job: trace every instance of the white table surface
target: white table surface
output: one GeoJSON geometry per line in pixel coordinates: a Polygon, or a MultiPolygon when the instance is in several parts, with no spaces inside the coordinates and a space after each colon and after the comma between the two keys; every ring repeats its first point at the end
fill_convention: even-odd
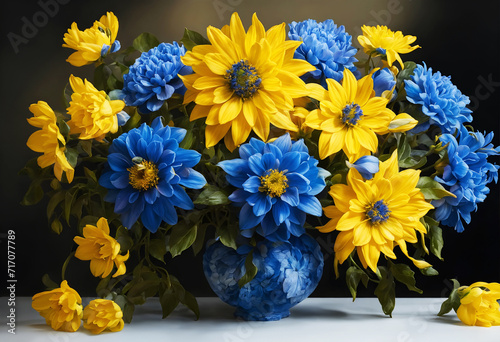
{"type": "MultiPolygon", "coordinates": [[[[27,341],[31,342],[46,341],[60,342],[93,341],[146,341],[168,341],[183,342],[187,341],[246,342],[256,341],[291,342],[295,341],[306,342],[340,341],[345,342],[356,341],[369,342],[413,342],[424,341],[457,342],[462,341],[485,342],[500,342],[500,327],[485,328],[464,326],[453,312],[441,317],[436,316],[444,299],[438,298],[398,298],[392,319],[384,315],[376,298],[359,298],[354,302],[349,298],[309,298],[292,308],[290,317],[275,322],[248,322],[233,318],[233,308],[216,298],[198,298],[201,314],[200,320],[195,321],[193,313],[181,306],[166,319],[161,320],[161,309],[157,299],[151,299],[144,305],[137,307],[131,324],[126,324],[122,332],[93,335],[81,327],[76,333],[69,333],[53,331],[39,314],[31,308],[31,297],[16,298],[16,335],[8,333],[9,328],[6,324],[6,317],[8,313],[7,298],[3,297],[0,302],[1,319],[0,334],[0,341],[27,341]]],[[[84,298],[84,306],[91,299],[84,298]]]]}

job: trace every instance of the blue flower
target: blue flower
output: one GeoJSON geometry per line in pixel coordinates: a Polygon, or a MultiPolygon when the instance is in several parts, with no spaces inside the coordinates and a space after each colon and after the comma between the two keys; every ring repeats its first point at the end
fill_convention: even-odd
{"type": "Polygon", "coordinates": [[[182,63],[180,58],[187,52],[183,46],[179,46],[177,42],[173,42],[173,44],[166,43],[162,43],[141,55],[129,69],[128,73],[123,75],[124,83],[123,91],[125,103],[129,106],[137,106],[140,113],[144,114],[156,111],[163,105],[164,101],[168,99],[176,92],[182,95],[186,89],[178,75],[185,75],[192,72],[191,67],[186,66],[182,63]]]}
{"type": "Polygon", "coordinates": [[[453,133],[460,128],[463,123],[472,121],[471,110],[465,107],[470,103],[469,98],[461,93],[455,85],[451,82],[450,77],[442,76],[440,72],[433,73],[431,68],[427,68],[424,62],[424,65],[417,65],[410,80],[405,80],[405,88],[407,95],[407,100],[412,103],[422,105],[422,112],[430,118],[429,122],[418,125],[415,129],[419,130],[419,126],[424,125],[424,131],[430,125],[435,125],[441,128],[442,133],[453,133]]]}
{"type": "Polygon", "coordinates": [[[277,320],[290,315],[289,309],[309,296],[317,286],[322,274],[324,262],[320,247],[316,241],[306,234],[298,238],[292,236],[289,241],[273,242],[266,239],[257,243],[254,248],[240,248],[236,251],[217,242],[208,247],[203,258],[203,267],[205,275],[213,291],[225,302],[236,307],[235,315],[247,320],[277,320]],[[258,271],[253,279],[240,288],[237,281],[245,274],[245,261],[249,251],[253,251],[253,262],[258,271]]]}
{"type": "Polygon", "coordinates": [[[232,185],[239,188],[229,196],[230,200],[241,206],[239,223],[241,234],[245,237],[252,237],[254,232],[273,241],[285,241],[289,239],[290,235],[299,236],[304,232],[306,213],[317,216],[322,216],[322,208],[320,202],[315,196],[323,190],[326,184],[324,180],[330,173],[316,166],[319,162],[308,154],[308,150],[303,141],[292,142],[287,133],[269,144],[252,138],[249,143],[242,145],[239,149],[240,159],[223,161],[218,164],[227,174],[226,179],[232,185]]]}
{"type": "Polygon", "coordinates": [[[355,168],[361,175],[364,179],[368,180],[373,178],[373,174],[377,173],[379,170],[379,158],[372,156],[368,155],[360,158],[353,163],[345,162],[349,168],[355,168]]]}
{"type": "Polygon", "coordinates": [[[469,224],[471,219],[470,212],[477,210],[477,203],[483,202],[489,192],[487,184],[493,181],[497,182],[499,166],[488,162],[487,157],[500,154],[500,147],[494,148],[491,142],[493,138],[492,132],[487,135],[477,132],[473,133],[462,127],[459,133],[459,139],[450,134],[443,134],[439,139],[443,145],[447,144],[447,152],[449,163],[445,166],[441,177],[435,177],[435,180],[444,185],[447,190],[453,193],[456,197],[445,197],[432,203],[436,208],[435,215],[436,219],[460,232],[464,230],[462,219],[469,224]]]}
{"type": "Polygon", "coordinates": [[[357,70],[353,63],[358,60],[353,56],[358,52],[356,48],[352,46],[352,37],[345,30],[344,26],[337,27],[331,19],[318,23],[314,19],[309,19],[298,23],[293,21],[289,25],[290,30],[288,34],[290,39],[304,42],[296,49],[294,58],[306,60],[317,68],[317,69],[309,74],[316,79],[320,79],[322,85],[326,88],[326,78],[331,78],[340,82],[343,77],[343,70],[346,68],[354,72],[357,70]]]}
{"type": "Polygon", "coordinates": [[[372,78],[374,83],[375,96],[382,97],[385,91],[393,91],[392,98],[396,97],[397,93],[395,89],[396,81],[394,75],[389,68],[384,68],[376,71],[372,74],[372,78]]]}
{"type": "Polygon", "coordinates": [[[183,187],[195,189],[200,189],[207,183],[202,174],[191,168],[199,162],[201,155],[196,151],[179,148],[179,144],[183,139],[186,133],[184,129],[166,126],[162,125],[161,116],[153,120],[151,127],[145,124],[121,135],[113,141],[110,147],[106,169],[99,179],[99,184],[109,190],[104,200],[115,203],[114,212],[120,214],[123,225],[130,229],[140,217],[144,226],[152,232],[156,232],[162,220],[171,225],[177,224],[177,213],[174,206],[187,210],[193,209],[193,204],[183,187]]]}

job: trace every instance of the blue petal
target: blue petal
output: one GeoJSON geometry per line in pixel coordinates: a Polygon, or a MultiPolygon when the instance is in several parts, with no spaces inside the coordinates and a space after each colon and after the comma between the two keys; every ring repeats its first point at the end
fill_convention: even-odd
{"type": "Polygon", "coordinates": [[[175,162],[177,163],[181,163],[185,166],[188,167],[192,167],[196,165],[200,161],[201,155],[201,154],[196,151],[192,150],[188,150],[182,149],[179,148],[176,153],[175,162]]]}
{"type": "Polygon", "coordinates": [[[293,187],[297,188],[298,192],[302,194],[303,193],[307,193],[310,189],[310,181],[302,175],[297,173],[287,173],[286,175],[288,182],[289,187],[293,187]]]}
{"type": "Polygon", "coordinates": [[[129,172],[114,172],[109,178],[109,180],[113,187],[119,189],[123,189],[129,186],[129,172]]]}
{"type": "Polygon", "coordinates": [[[279,169],[282,171],[286,170],[289,172],[294,172],[299,166],[301,162],[300,156],[300,152],[288,152],[290,153],[286,153],[281,161],[281,163],[279,169]]]}
{"type": "Polygon", "coordinates": [[[276,225],[279,225],[285,221],[288,217],[290,213],[290,210],[289,205],[284,202],[280,200],[278,200],[273,206],[272,211],[273,217],[276,225]]]}
{"type": "Polygon", "coordinates": [[[157,189],[160,194],[161,195],[165,197],[170,197],[173,195],[174,191],[172,185],[166,181],[162,180],[157,185],[157,189]]]}
{"type": "Polygon", "coordinates": [[[256,193],[259,192],[259,188],[261,185],[261,181],[259,177],[255,176],[252,176],[246,180],[242,185],[243,189],[248,192],[252,193],[256,193]]]}
{"type": "Polygon", "coordinates": [[[206,183],[206,180],[202,174],[197,171],[190,168],[183,168],[182,170],[178,170],[177,174],[180,178],[179,184],[192,189],[200,189],[204,187],[206,183]]]}
{"type": "Polygon", "coordinates": [[[162,142],[154,141],[149,144],[147,148],[147,152],[148,160],[156,164],[162,155],[163,153],[163,146],[162,142]]]}
{"type": "Polygon", "coordinates": [[[125,171],[132,166],[132,163],[131,158],[125,156],[125,155],[117,153],[113,153],[108,155],[108,163],[110,167],[113,171],[125,171]]]}
{"type": "Polygon", "coordinates": [[[277,169],[279,165],[278,164],[276,157],[273,153],[266,153],[262,156],[261,160],[261,164],[265,171],[277,169]]]}
{"type": "Polygon", "coordinates": [[[285,202],[289,204],[290,206],[294,207],[298,205],[299,203],[299,196],[298,189],[296,188],[287,188],[286,192],[282,194],[280,198],[285,202]]]}
{"type": "Polygon", "coordinates": [[[217,164],[217,166],[221,167],[226,173],[232,176],[239,176],[240,174],[245,172],[245,170],[248,170],[248,164],[249,164],[246,160],[238,159],[234,159],[232,160],[228,160],[222,161],[217,164]]]}
{"type": "Polygon", "coordinates": [[[153,204],[158,196],[160,195],[155,187],[153,187],[147,190],[148,191],[143,192],[145,201],[149,204],[153,204]]]}
{"type": "Polygon", "coordinates": [[[279,137],[279,138],[272,142],[273,145],[279,148],[283,155],[291,150],[292,146],[291,138],[290,137],[289,133],[287,133],[283,135],[279,137]]]}
{"type": "Polygon", "coordinates": [[[143,211],[141,215],[141,219],[143,224],[147,229],[153,233],[155,233],[158,229],[159,225],[160,225],[162,220],[160,216],[157,215],[154,211],[152,206],[146,206],[143,211]]]}
{"type": "Polygon", "coordinates": [[[307,213],[318,217],[322,216],[322,208],[321,204],[317,198],[313,196],[305,195],[300,195],[300,202],[297,207],[301,210],[307,213]]]}
{"type": "Polygon", "coordinates": [[[248,166],[250,169],[254,174],[259,176],[264,174],[267,170],[268,169],[265,169],[262,163],[262,155],[260,154],[255,154],[248,159],[248,166]]]}
{"type": "Polygon", "coordinates": [[[262,220],[264,216],[258,216],[254,215],[253,210],[253,209],[249,204],[245,204],[241,209],[239,215],[239,226],[241,230],[247,230],[252,228],[259,224],[262,220]]]}
{"type": "Polygon", "coordinates": [[[134,203],[130,205],[130,209],[122,213],[121,214],[121,220],[124,226],[129,229],[135,224],[144,209],[144,200],[140,199],[134,203]]]}
{"type": "Polygon", "coordinates": [[[253,211],[256,216],[261,216],[267,213],[272,207],[271,198],[268,196],[259,196],[253,207],[253,211]]]}
{"type": "Polygon", "coordinates": [[[191,199],[187,194],[185,190],[179,185],[175,185],[173,186],[174,190],[174,194],[172,199],[170,200],[175,201],[175,206],[176,206],[182,209],[187,210],[191,210],[195,207],[191,199]]]}

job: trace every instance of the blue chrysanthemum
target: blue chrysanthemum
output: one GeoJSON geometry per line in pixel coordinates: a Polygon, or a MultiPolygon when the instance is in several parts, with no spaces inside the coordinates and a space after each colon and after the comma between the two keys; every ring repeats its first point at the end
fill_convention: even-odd
{"type": "Polygon", "coordinates": [[[463,123],[472,121],[471,110],[465,107],[470,103],[469,98],[461,93],[455,85],[451,82],[451,78],[446,76],[442,76],[440,72],[433,73],[431,68],[427,68],[424,62],[424,65],[417,65],[410,80],[405,80],[405,88],[407,95],[407,100],[412,103],[422,105],[422,112],[431,119],[427,122],[416,127],[423,125],[419,130],[425,130],[430,125],[435,125],[441,128],[442,133],[449,133],[453,134],[456,130],[460,130],[460,127],[463,123]]]}
{"type": "Polygon", "coordinates": [[[289,309],[309,296],[315,289],[321,277],[324,263],[320,247],[316,241],[305,234],[298,238],[292,236],[289,241],[279,242],[273,242],[266,240],[259,242],[255,248],[247,246],[236,251],[217,242],[208,247],[203,258],[203,266],[205,275],[212,289],[225,302],[236,307],[235,315],[247,320],[278,320],[289,315],[289,309]],[[259,271],[253,279],[240,288],[238,281],[245,273],[244,265],[246,258],[251,249],[253,253],[253,262],[259,271]]]}
{"type": "Polygon", "coordinates": [[[227,174],[226,178],[230,184],[239,188],[230,195],[229,199],[242,207],[239,214],[239,222],[241,234],[246,237],[250,237],[256,232],[260,235],[274,241],[285,241],[289,239],[290,235],[299,236],[304,233],[304,225],[307,214],[322,216],[322,208],[320,202],[315,196],[323,190],[326,184],[324,180],[330,173],[316,166],[319,162],[308,154],[308,150],[303,141],[292,142],[287,133],[269,144],[256,139],[251,139],[249,143],[240,146],[239,151],[241,159],[223,161],[218,164],[227,174]]]}
{"type": "Polygon", "coordinates": [[[170,98],[174,92],[182,94],[187,90],[178,75],[185,75],[192,72],[191,67],[186,66],[182,63],[180,58],[187,52],[183,46],[179,46],[177,42],[173,42],[173,44],[166,43],[162,43],[146,52],[142,53],[141,55],[129,69],[128,73],[123,76],[124,82],[123,93],[125,103],[129,106],[137,106],[140,113],[144,114],[156,111],[163,105],[164,101],[170,98]]]}
{"type": "Polygon", "coordinates": [[[121,220],[124,226],[130,229],[140,217],[144,226],[152,232],[156,232],[162,220],[171,225],[177,224],[177,213],[174,206],[188,210],[193,208],[193,204],[183,187],[195,189],[201,189],[206,183],[204,176],[191,168],[199,162],[201,156],[197,151],[181,149],[179,145],[186,133],[184,129],[166,126],[162,124],[161,117],[157,117],[150,126],[143,124],[139,127],[121,135],[113,141],[109,149],[108,161],[106,170],[99,179],[99,184],[109,190],[104,200],[115,203],[114,212],[121,215],[121,220]]]}
{"type": "Polygon", "coordinates": [[[492,132],[485,136],[478,132],[469,132],[462,126],[458,142],[456,137],[450,134],[444,134],[439,138],[442,143],[447,145],[447,152],[449,163],[444,169],[442,177],[434,177],[457,197],[445,197],[432,203],[436,208],[435,214],[436,219],[460,232],[464,230],[461,219],[470,224],[472,210],[477,210],[477,203],[483,202],[489,192],[487,184],[493,181],[497,182],[499,166],[488,162],[487,158],[492,155],[499,155],[500,147],[494,148],[491,143],[493,136],[492,132]]]}
{"type": "Polygon", "coordinates": [[[357,70],[353,63],[358,60],[353,56],[358,52],[356,48],[352,46],[352,37],[345,30],[343,25],[338,27],[331,19],[318,23],[314,19],[309,19],[298,23],[294,22],[289,24],[290,30],[288,34],[290,39],[304,42],[295,51],[294,58],[306,60],[318,69],[310,73],[311,76],[320,80],[322,85],[326,88],[326,78],[331,78],[340,82],[343,77],[343,70],[346,68],[354,72],[357,70]]]}
{"type": "Polygon", "coordinates": [[[376,71],[372,74],[373,84],[374,84],[373,88],[375,92],[375,96],[381,97],[385,91],[393,91],[392,100],[397,94],[395,89],[396,81],[394,75],[389,68],[384,68],[376,71]]]}

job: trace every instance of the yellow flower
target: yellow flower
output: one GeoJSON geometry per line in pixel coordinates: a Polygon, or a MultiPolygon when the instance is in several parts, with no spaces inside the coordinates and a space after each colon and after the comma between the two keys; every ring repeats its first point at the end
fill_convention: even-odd
{"type": "Polygon", "coordinates": [[[90,270],[95,277],[101,276],[103,278],[107,277],[111,272],[115,264],[117,268],[117,270],[112,277],[116,277],[125,273],[126,271],[125,261],[129,259],[129,252],[125,255],[120,255],[120,244],[113,238],[109,234],[109,227],[106,219],[103,217],[97,221],[97,226],[87,225],[83,228],[83,237],[75,236],[74,241],[79,245],[74,256],[81,260],[90,260],[90,270]]]}
{"type": "Polygon", "coordinates": [[[377,134],[384,134],[388,132],[388,127],[396,114],[386,106],[390,99],[382,97],[376,97],[373,88],[373,79],[368,75],[357,81],[351,71],[345,69],[342,84],[332,79],[327,79],[328,91],[317,84],[307,84],[311,97],[320,101],[320,110],[314,110],[306,117],[306,126],[322,131],[318,143],[320,158],[323,159],[343,149],[350,162],[353,162],[361,157],[377,151],[378,145],[377,134]]]}
{"type": "Polygon", "coordinates": [[[396,116],[390,123],[387,129],[391,132],[404,132],[409,130],[415,127],[418,123],[418,121],[408,114],[404,113],[403,113],[396,115],[396,116]]]}
{"type": "Polygon", "coordinates": [[[65,155],[65,146],[66,142],[57,125],[57,120],[53,111],[45,101],[40,101],[35,104],[30,105],[29,109],[35,117],[27,119],[28,123],[33,126],[42,129],[33,133],[29,138],[26,145],[35,152],[41,152],[44,154],[36,159],[39,167],[44,168],[54,164],[54,173],[58,180],[61,181],[63,170],[66,174],[66,178],[70,184],[74,176],[74,169],[69,163],[65,155]]]}
{"type": "Polygon", "coordinates": [[[409,169],[398,172],[397,151],[386,161],[380,163],[380,169],[371,180],[364,180],[355,168],[350,169],[347,178],[347,185],[341,184],[334,184],[329,191],[336,205],[323,208],[325,215],[331,219],[325,226],[316,227],[322,232],[339,231],[334,247],[336,263],[343,263],[355,249],[364,267],[368,267],[376,273],[380,252],[389,258],[396,259],[393,249],[398,244],[403,252],[418,268],[426,268],[432,266],[424,261],[411,258],[408,254],[406,243],[418,243],[417,232],[422,234],[426,233],[426,229],[420,220],[433,206],[424,200],[424,196],[416,186],[419,179],[420,171],[409,169]]]}
{"type": "Polygon", "coordinates": [[[252,130],[264,141],[269,137],[270,123],[282,129],[293,123],[286,121],[286,115],[275,115],[281,111],[293,110],[293,99],[308,95],[304,82],[298,77],[315,68],[306,61],[293,58],[294,51],[302,43],[297,41],[285,41],[286,36],[285,23],[272,27],[266,32],[262,24],[254,13],[252,23],[246,34],[238,13],[233,13],[229,25],[222,30],[209,26],[206,33],[212,45],[199,45],[182,57],[183,64],[193,67],[194,75],[180,76],[187,88],[184,100],[185,104],[194,101],[196,105],[191,114],[190,120],[206,117],[206,147],[215,146],[223,137],[227,147],[231,150],[245,142],[252,130]]]}
{"type": "Polygon", "coordinates": [[[361,28],[364,35],[358,36],[358,41],[364,49],[364,52],[369,55],[376,53],[387,57],[388,66],[392,66],[396,59],[399,63],[403,69],[404,65],[399,53],[408,53],[420,47],[419,45],[410,46],[416,39],[416,37],[408,35],[404,37],[401,31],[394,32],[386,26],[377,25],[376,27],[363,25],[361,28]]]}
{"type": "Polygon", "coordinates": [[[500,283],[493,283],[477,282],[467,287],[462,287],[458,289],[458,294],[460,298],[460,305],[457,311],[457,315],[462,322],[468,325],[474,326],[472,325],[487,327],[500,325],[500,306],[498,302],[500,299],[500,283]]]}
{"type": "Polygon", "coordinates": [[[125,104],[122,100],[109,100],[105,92],[97,90],[92,83],[85,79],[85,81],[78,77],[71,75],[69,81],[73,91],[71,98],[70,107],[66,109],[71,116],[71,120],[67,123],[70,128],[70,133],[75,134],[80,134],[79,139],[91,139],[102,140],[108,132],[116,133],[118,129],[118,119],[117,114],[124,108],[125,104]]]}
{"type": "Polygon", "coordinates": [[[116,303],[111,300],[101,299],[94,299],[85,308],[83,312],[83,327],[94,334],[98,334],[107,329],[112,332],[117,332],[122,330],[124,326],[123,315],[121,308],[116,303]]]}
{"type": "Polygon", "coordinates": [[[117,17],[111,12],[107,12],[107,14],[102,16],[99,21],[95,21],[92,27],[80,32],[75,22],[72,23],[71,27],[65,35],[63,39],[65,43],[61,46],[77,50],[70,55],[67,61],[74,66],[78,67],[92,63],[100,59],[102,55],[103,49],[109,49],[115,42],[119,26],[117,17]]]}
{"type": "Polygon", "coordinates": [[[68,286],[67,281],[65,280],[61,282],[61,287],[50,291],[46,291],[36,294],[32,298],[32,306],[41,316],[45,318],[47,325],[49,325],[55,330],[70,332],[74,332],[78,330],[81,324],[82,312],[81,298],[75,290],[68,286]]]}

